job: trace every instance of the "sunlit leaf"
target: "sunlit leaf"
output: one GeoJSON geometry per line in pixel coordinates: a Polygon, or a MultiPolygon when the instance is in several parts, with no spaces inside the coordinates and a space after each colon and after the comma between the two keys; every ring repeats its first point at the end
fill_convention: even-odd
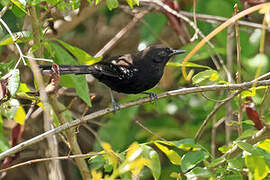
{"type": "Polygon", "coordinates": [[[16,93],[19,87],[20,83],[20,73],[18,69],[14,69],[16,70],[12,70],[9,74],[11,74],[7,76],[9,76],[8,80],[8,84],[7,87],[12,97],[13,96],[16,94],[16,93]]]}
{"type": "MultiPolygon", "coordinates": [[[[32,32],[28,31],[24,31],[20,32],[14,33],[13,34],[15,38],[17,43],[27,42],[31,40],[32,40],[33,36],[32,37],[32,32]]],[[[0,46],[9,45],[9,44],[13,44],[14,42],[11,36],[10,35],[6,35],[5,37],[0,40],[0,46]]]]}
{"type": "Polygon", "coordinates": [[[164,153],[166,154],[166,155],[169,159],[172,164],[177,165],[181,165],[181,157],[182,156],[178,155],[178,153],[173,150],[168,149],[167,147],[159,143],[155,142],[154,144],[164,153]]]}
{"type": "MultiPolygon", "coordinates": [[[[185,67],[189,67],[200,68],[212,69],[211,68],[207,66],[201,65],[195,63],[187,62],[185,65],[185,67]]],[[[182,63],[174,62],[169,62],[165,65],[175,67],[181,67],[184,65],[182,63]]]]}
{"type": "Polygon", "coordinates": [[[59,40],[56,40],[60,43],[72,54],[76,57],[80,64],[86,64],[91,65],[96,63],[102,59],[102,57],[100,57],[96,58],[92,56],[83,50],[77,47],[71,45],[63,41],[59,40]]]}
{"type": "Polygon", "coordinates": [[[265,139],[264,141],[259,143],[257,146],[258,147],[259,147],[270,153],[270,139],[265,139]]]}
{"type": "Polygon", "coordinates": [[[232,145],[227,146],[225,145],[224,145],[220,147],[219,146],[218,150],[223,153],[225,153],[233,147],[232,145]]]}
{"type": "Polygon", "coordinates": [[[140,6],[139,5],[139,0],[126,0],[128,4],[132,9],[134,5],[140,6]]]}
{"type": "Polygon", "coordinates": [[[26,114],[25,111],[21,105],[20,105],[17,110],[16,115],[15,113],[14,119],[18,124],[23,125],[24,125],[25,121],[26,114]]]}
{"type": "Polygon", "coordinates": [[[116,170],[118,163],[118,159],[115,152],[113,151],[110,144],[105,142],[101,142],[101,144],[104,150],[107,154],[104,156],[107,157],[110,163],[111,164],[112,164],[114,170],[116,170]]]}
{"type": "Polygon", "coordinates": [[[131,144],[127,150],[126,159],[131,162],[132,161],[134,161],[137,157],[141,155],[142,151],[142,149],[138,143],[136,142],[135,142],[131,144]]]}
{"type": "Polygon", "coordinates": [[[25,1],[11,0],[11,2],[15,5],[22,11],[26,14],[27,14],[26,7],[26,3],[24,4],[20,2],[25,2],[25,1]]]}
{"type": "Polygon", "coordinates": [[[119,3],[118,4],[118,0],[106,0],[107,4],[107,6],[109,9],[110,10],[115,9],[113,8],[117,8],[119,3]]]}
{"type": "Polygon", "coordinates": [[[91,170],[92,179],[94,180],[98,180],[102,179],[103,174],[101,173],[103,172],[98,172],[94,169],[91,170]]]}
{"type": "MultiPolygon", "coordinates": [[[[81,75],[63,75],[65,76],[61,76],[61,79],[60,84],[65,86],[67,87],[71,87],[75,88],[76,92],[81,99],[90,106],[91,106],[91,103],[90,98],[88,85],[86,80],[85,76],[81,75]]],[[[54,43],[49,42],[46,47],[46,49],[48,45],[54,53],[54,61],[58,64],[77,64],[77,63],[69,53],[60,46],[54,43]]]]}
{"type": "Polygon", "coordinates": [[[265,178],[268,174],[269,168],[267,164],[266,163],[265,159],[261,156],[250,155],[246,155],[245,158],[245,163],[248,168],[253,174],[253,176],[255,180],[260,180],[265,178]]]}
{"type": "Polygon", "coordinates": [[[210,81],[217,80],[218,78],[218,72],[214,70],[207,70],[200,72],[192,77],[192,80],[193,84],[198,84],[202,82],[203,81],[208,80],[206,79],[212,80],[210,81]]]}
{"type": "Polygon", "coordinates": [[[146,145],[140,145],[143,150],[142,155],[145,158],[149,160],[149,163],[145,165],[151,170],[151,171],[155,180],[158,180],[160,176],[161,172],[161,168],[159,156],[157,152],[151,147],[146,145]]]}

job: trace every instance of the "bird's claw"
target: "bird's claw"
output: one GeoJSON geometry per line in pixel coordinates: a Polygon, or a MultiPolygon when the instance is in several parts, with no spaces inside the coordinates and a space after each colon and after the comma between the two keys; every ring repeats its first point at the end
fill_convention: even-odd
{"type": "Polygon", "coordinates": [[[120,106],[115,102],[117,101],[112,101],[113,114],[114,113],[115,114],[117,110],[120,110],[120,106]]]}
{"type": "Polygon", "coordinates": [[[157,100],[158,98],[156,93],[150,92],[145,92],[143,93],[149,95],[150,101],[153,103],[157,104],[157,100]]]}

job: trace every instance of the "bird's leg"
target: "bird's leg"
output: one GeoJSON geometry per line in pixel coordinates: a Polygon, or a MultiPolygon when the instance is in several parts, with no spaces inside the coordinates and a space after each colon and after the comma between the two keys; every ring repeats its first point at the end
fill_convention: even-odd
{"type": "Polygon", "coordinates": [[[156,105],[157,101],[157,98],[158,100],[157,95],[158,94],[151,92],[143,92],[143,94],[145,94],[149,95],[150,101],[155,103],[156,105]]]}
{"type": "Polygon", "coordinates": [[[116,113],[116,111],[120,109],[120,107],[116,102],[114,98],[113,93],[111,89],[109,89],[110,91],[111,98],[113,110],[114,113],[116,113]]]}

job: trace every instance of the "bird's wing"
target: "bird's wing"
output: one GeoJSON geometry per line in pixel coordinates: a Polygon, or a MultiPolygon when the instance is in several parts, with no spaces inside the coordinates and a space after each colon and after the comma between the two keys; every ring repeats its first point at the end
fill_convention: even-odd
{"type": "Polygon", "coordinates": [[[105,76],[114,77],[120,79],[128,79],[132,77],[135,70],[137,69],[133,68],[133,61],[131,55],[124,55],[126,56],[121,56],[113,58],[112,58],[109,60],[100,61],[100,62],[92,66],[95,70],[95,74],[93,75],[100,76],[105,76]]]}

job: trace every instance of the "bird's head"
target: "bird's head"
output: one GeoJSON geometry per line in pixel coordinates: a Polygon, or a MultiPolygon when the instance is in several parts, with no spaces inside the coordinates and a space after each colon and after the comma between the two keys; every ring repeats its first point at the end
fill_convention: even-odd
{"type": "Polygon", "coordinates": [[[143,50],[142,53],[145,58],[153,60],[156,63],[162,63],[166,64],[172,56],[179,54],[185,53],[185,50],[175,50],[171,48],[161,45],[154,45],[156,46],[151,46],[143,50]]]}

